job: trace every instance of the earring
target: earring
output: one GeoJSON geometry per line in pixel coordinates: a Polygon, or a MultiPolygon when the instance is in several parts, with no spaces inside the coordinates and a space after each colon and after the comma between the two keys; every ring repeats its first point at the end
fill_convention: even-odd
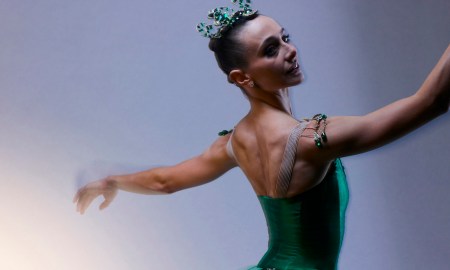
{"type": "Polygon", "coordinates": [[[249,85],[252,89],[255,85],[253,81],[250,81],[249,84],[249,85]]]}

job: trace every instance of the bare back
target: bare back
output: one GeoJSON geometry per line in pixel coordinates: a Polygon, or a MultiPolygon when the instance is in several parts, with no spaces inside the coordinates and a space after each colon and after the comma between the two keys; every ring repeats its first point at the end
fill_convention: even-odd
{"type": "Polygon", "coordinates": [[[304,133],[308,133],[308,130],[304,131],[304,127],[308,127],[313,123],[299,121],[284,112],[275,111],[257,118],[245,117],[236,127],[230,139],[230,143],[237,163],[249,180],[257,195],[263,195],[273,197],[277,197],[284,196],[291,197],[301,193],[317,185],[323,178],[328,168],[330,163],[323,164],[316,162],[311,157],[311,153],[317,151],[314,144],[310,138],[304,137],[300,137],[294,146],[296,150],[294,165],[290,182],[287,188],[287,192],[279,193],[277,186],[279,183],[278,178],[284,154],[289,137],[297,127],[297,132],[304,133]],[[299,125],[303,127],[298,130],[299,125]]]}

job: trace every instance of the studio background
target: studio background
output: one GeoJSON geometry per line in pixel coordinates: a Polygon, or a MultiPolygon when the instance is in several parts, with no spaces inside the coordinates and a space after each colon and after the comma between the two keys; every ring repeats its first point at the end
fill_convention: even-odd
{"type": "MultiPolygon", "coordinates": [[[[256,264],[267,248],[267,232],[264,218],[257,199],[243,174],[236,168],[210,184],[166,196],[143,196],[121,192],[108,209],[98,212],[99,200],[82,217],[76,211],[71,199],[80,185],[109,174],[135,171],[158,165],[170,165],[200,153],[217,138],[217,131],[232,128],[247,111],[249,106],[238,89],[227,83],[207,46],[207,40],[195,32],[195,24],[206,19],[207,10],[217,6],[232,5],[227,1],[141,1],[110,1],[2,0],[0,6],[0,269],[16,270],[129,269],[237,269],[256,264]]],[[[298,48],[301,65],[306,75],[306,82],[291,91],[297,118],[309,117],[317,113],[332,115],[362,115],[413,93],[417,90],[450,42],[450,2],[446,0],[355,1],[255,0],[253,6],[262,13],[273,17],[287,29],[298,48]]],[[[370,153],[344,158],[351,194],[345,238],[339,262],[340,269],[447,269],[450,262],[450,195],[450,144],[450,118],[447,114],[401,140],[370,153]]]]}

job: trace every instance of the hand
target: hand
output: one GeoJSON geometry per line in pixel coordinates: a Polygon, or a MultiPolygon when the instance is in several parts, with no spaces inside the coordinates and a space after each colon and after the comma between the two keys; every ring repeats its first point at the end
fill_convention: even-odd
{"type": "Polygon", "coordinates": [[[79,189],[74,198],[73,202],[77,204],[77,210],[80,214],[84,214],[85,210],[87,209],[94,199],[103,194],[104,200],[99,207],[100,210],[102,210],[110,204],[117,194],[118,188],[111,179],[107,178],[101,180],[90,183],[79,189]]]}

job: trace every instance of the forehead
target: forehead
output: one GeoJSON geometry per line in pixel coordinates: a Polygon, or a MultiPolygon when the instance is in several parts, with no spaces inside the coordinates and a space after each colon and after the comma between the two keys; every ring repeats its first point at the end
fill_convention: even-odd
{"type": "Polygon", "coordinates": [[[266,16],[261,15],[256,18],[247,22],[244,27],[240,33],[240,38],[243,43],[247,45],[249,49],[252,48],[256,49],[262,43],[268,38],[275,35],[279,35],[282,29],[282,28],[275,20],[271,18],[266,16]]]}

